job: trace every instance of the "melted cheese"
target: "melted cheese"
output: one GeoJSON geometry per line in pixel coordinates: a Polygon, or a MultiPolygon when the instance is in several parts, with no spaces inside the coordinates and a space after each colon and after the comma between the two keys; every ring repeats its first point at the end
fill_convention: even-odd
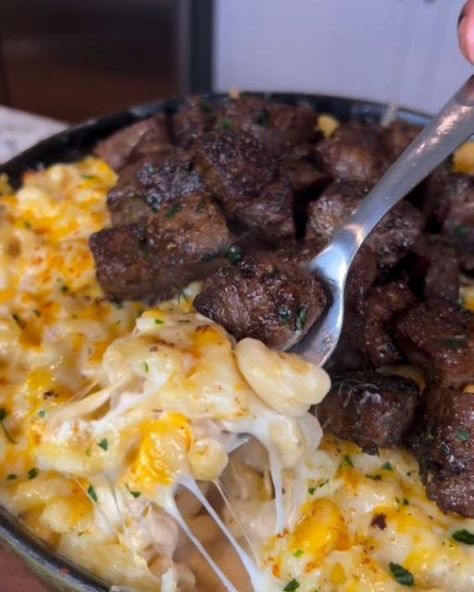
{"type": "MultiPolygon", "coordinates": [[[[109,222],[104,199],[117,177],[100,159],[88,158],[74,165],[59,165],[25,175],[23,187],[15,194],[2,183],[0,240],[0,398],[3,431],[0,438],[0,501],[54,548],[118,586],[141,591],[222,590],[201,574],[172,517],[177,482],[220,479],[233,509],[223,511],[228,526],[240,535],[244,529],[257,555],[260,568],[252,573],[255,590],[266,592],[293,589],[303,592],[389,592],[403,589],[389,571],[390,561],[404,566],[415,578],[413,590],[463,592],[474,589],[474,548],[452,540],[454,530],[474,530],[474,521],[443,514],[426,498],[414,459],[404,451],[381,451],[380,457],[368,456],[353,444],[323,437],[318,423],[307,411],[329,388],[325,373],[291,356],[273,353],[252,339],[235,344],[224,330],[193,311],[192,301],[200,286],[194,283],[177,299],[147,311],[138,303],[115,304],[105,301],[97,281],[87,238],[109,222]],[[231,455],[236,434],[253,434],[254,441],[231,455]],[[182,558],[196,570],[198,582],[182,558]]],[[[196,526],[207,518],[193,502],[184,513],[196,526]]],[[[197,539],[212,542],[218,535],[210,522],[197,539]]]]}

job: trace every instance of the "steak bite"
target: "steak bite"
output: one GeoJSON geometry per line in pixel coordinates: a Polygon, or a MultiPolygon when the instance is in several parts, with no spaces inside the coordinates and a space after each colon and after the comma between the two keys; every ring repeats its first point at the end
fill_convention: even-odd
{"type": "Polygon", "coordinates": [[[422,128],[418,126],[405,121],[397,120],[392,123],[382,130],[382,138],[386,151],[389,162],[395,161],[396,159],[420,133],[422,128]]]}
{"type": "Polygon", "coordinates": [[[474,178],[467,174],[452,172],[452,161],[447,161],[440,166],[428,177],[425,188],[423,203],[423,209],[425,213],[430,220],[442,225],[449,216],[453,206],[464,206],[474,203],[474,178]]]}
{"type": "Polygon", "coordinates": [[[399,362],[403,359],[393,339],[394,324],[398,317],[416,304],[416,299],[406,284],[402,281],[394,281],[386,285],[372,287],[366,297],[363,305],[350,321],[349,333],[352,341],[367,362],[375,367],[399,362]]]}
{"type": "Polygon", "coordinates": [[[442,232],[450,238],[457,249],[462,268],[468,272],[474,272],[474,178],[469,175],[452,172],[451,163],[448,162],[441,166],[430,176],[426,185],[423,206],[426,213],[430,220],[438,224],[441,228],[442,232]]]}
{"type": "Polygon", "coordinates": [[[119,176],[117,183],[108,194],[107,205],[110,212],[113,224],[120,224],[136,222],[144,218],[175,201],[182,199],[192,194],[203,190],[203,183],[198,173],[194,170],[187,154],[176,151],[158,160],[147,158],[125,168],[119,176]]]}
{"type": "Polygon", "coordinates": [[[425,369],[432,381],[454,386],[466,383],[474,378],[474,314],[455,303],[442,299],[431,299],[406,312],[397,322],[395,334],[398,348],[412,363],[425,369]]]}
{"type": "MultiPolygon", "coordinates": [[[[408,202],[402,201],[387,214],[371,234],[367,242],[376,255],[378,264],[381,269],[392,267],[405,255],[413,244],[423,228],[424,220],[420,212],[408,202]]],[[[355,211],[360,201],[366,194],[368,190],[367,186],[355,182],[340,181],[330,184],[321,195],[319,199],[309,204],[308,213],[307,238],[315,237],[329,241],[337,229],[343,225],[351,214],[355,211]]]]}
{"type": "Polygon", "coordinates": [[[119,171],[129,164],[136,161],[145,156],[156,157],[172,150],[166,114],[158,114],[120,130],[104,140],[100,141],[94,149],[94,154],[108,163],[114,170],[119,171]]]}
{"type": "Polygon", "coordinates": [[[380,127],[374,124],[352,121],[338,127],[331,137],[316,145],[315,150],[317,156],[331,176],[337,179],[362,182],[371,185],[381,176],[387,165],[387,161],[380,127]]]}
{"type": "Polygon", "coordinates": [[[294,237],[295,233],[293,217],[293,194],[289,183],[283,179],[278,180],[276,162],[264,153],[260,144],[249,135],[228,130],[215,130],[196,140],[194,152],[198,169],[203,176],[214,197],[221,205],[227,218],[237,221],[251,229],[262,238],[273,242],[294,237]]]}
{"type": "Polygon", "coordinates": [[[450,241],[445,236],[424,234],[418,238],[413,248],[414,260],[411,271],[413,287],[420,286],[424,299],[437,298],[443,298],[455,302],[459,301],[460,277],[460,264],[456,250],[450,241]]]}
{"type": "Polygon", "coordinates": [[[198,311],[223,326],[238,339],[252,337],[259,339],[271,347],[285,349],[297,341],[323,312],[327,301],[324,289],[316,279],[290,262],[283,261],[275,253],[267,252],[243,258],[235,267],[222,268],[216,271],[205,280],[202,291],[194,300],[194,305],[198,311]]]}
{"type": "Polygon", "coordinates": [[[474,397],[472,393],[463,392],[463,388],[458,388],[436,385],[424,394],[424,403],[419,412],[420,421],[415,424],[417,428],[412,439],[413,450],[420,465],[421,478],[426,487],[428,497],[436,502],[444,512],[456,512],[463,516],[474,518],[474,397]]]}
{"type": "Polygon", "coordinates": [[[199,97],[191,97],[181,108],[173,117],[173,134],[177,143],[185,148],[189,148],[192,144],[194,140],[211,129],[214,123],[215,118],[215,114],[211,106],[203,99],[199,97]]]}
{"type": "Polygon", "coordinates": [[[316,408],[316,414],[323,429],[341,438],[353,441],[370,452],[378,447],[395,447],[403,444],[412,423],[419,396],[419,386],[412,380],[398,376],[381,374],[374,371],[352,373],[342,378],[333,378],[331,390],[316,408]]]}
{"type": "Polygon", "coordinates": [[[267,101],[263,99],[248,97],[243,97],[232,101],[221,110],[217,125],[225,125],[234,129],[252,136],[261,143],[267,153],[278,156],[288,151],[292,146],[313,140],[318,136],[315,130],[316,118],[316,113],[308,107],[296,106],[267,101]]]}
{"type": "Polygon", "coordinates": [[[90,244],[96,263],[98,279],[107,297],[118,300],[143,299],[154,301],[165,299],[174,295],[192,281],[204,277],[218,267],[227,263],[226,254],[233,246],[234,240],[216,206],[205,195],[193,194],[180,201],[173,202],[168,208],[164,208],[141,224],[124,225],[103,230],[90,236],[90,244]]]}
{"type": "Polygon", "coordinates": [[[347,304],[353,309],[357,310],[361,310],[364,305],[364,301],[367,294],[375,280],[377,273],[377,260],[372,250],[367,244],[363,244],[358,252],[350,269],[348,275],[345,296],[347,304]]]}

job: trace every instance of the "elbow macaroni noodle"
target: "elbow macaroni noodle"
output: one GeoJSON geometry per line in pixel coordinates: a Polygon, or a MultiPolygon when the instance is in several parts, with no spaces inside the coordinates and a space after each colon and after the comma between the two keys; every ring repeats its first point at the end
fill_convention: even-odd
{"type": "MultiPolygon", "coordinates": [[[[324,435],[308,408],[322,399],[330,386],[326,373],[291,354],[272,352],[253,338],[236,342],[220,327],[193,311],[192,300],[200,285],[193,284],[175,299],[148,311],[137,303],[114,304],[104,299],[96,279],[87,237],[108,223],[105,196],[117,178],[104,162],[90,157],[77,164],[56,166],[26,174],[22,188],[14,194],[3,183],[0,201],[0,414],[3,431],[0,441],[0,502],[53,548],[110,582],[113,590],[178,592],[221,590],[215,578],[166,510],[181,475],[199,479],[202,490],[212,494],[214,481],[223,485],[232,506],[222,508],[225,519],[238,537],[244,528],[274,589],[307,592],[390,592],[404,589],[390,570],[390,563],[402,566],[414,576],[413,590],[467,592],[474,589],[474,548],[451,538],[456,530],[474,531],[474,521],[442,513],[425,496],[414,459],[406,451],[386,450],[370,457],[353,444],[324,435]],[[284,529],[275,533],[276,509],[271,473],[277,469],[283,480],[284,529]],[[230,454],[235,437],[244,432],[255,436],[249,444],[230,454]]],[[[213,521],[185,491],[177,493],[178,503],[199,539],[208,546],[230,575],[236,570],[236,557],[223,542],[213,521]]],[[[250,589],[242,579],[237,588],[243,592],[250,589]]]]}

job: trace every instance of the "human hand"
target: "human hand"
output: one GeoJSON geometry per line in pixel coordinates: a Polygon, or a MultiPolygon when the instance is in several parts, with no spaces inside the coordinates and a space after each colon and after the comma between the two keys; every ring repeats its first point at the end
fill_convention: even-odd
{"type": "Polygon", "coordinates": [[[474,63],[474,0],[468,0],[460,14],[458,24],[458,38],[461,49],[465,57],[472,63],[474,63]]]}

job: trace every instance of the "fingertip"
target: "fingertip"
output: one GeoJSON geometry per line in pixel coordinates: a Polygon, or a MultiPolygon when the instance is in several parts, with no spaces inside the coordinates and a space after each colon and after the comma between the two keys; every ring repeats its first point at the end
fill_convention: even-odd
{"type": "Polygon", "coordinates": [[[458,35],[460,48],[465,57],[472,63],[474,63],[474,0],[469,0],[463,8],[460,15],[458,23],[458,35]]]}

